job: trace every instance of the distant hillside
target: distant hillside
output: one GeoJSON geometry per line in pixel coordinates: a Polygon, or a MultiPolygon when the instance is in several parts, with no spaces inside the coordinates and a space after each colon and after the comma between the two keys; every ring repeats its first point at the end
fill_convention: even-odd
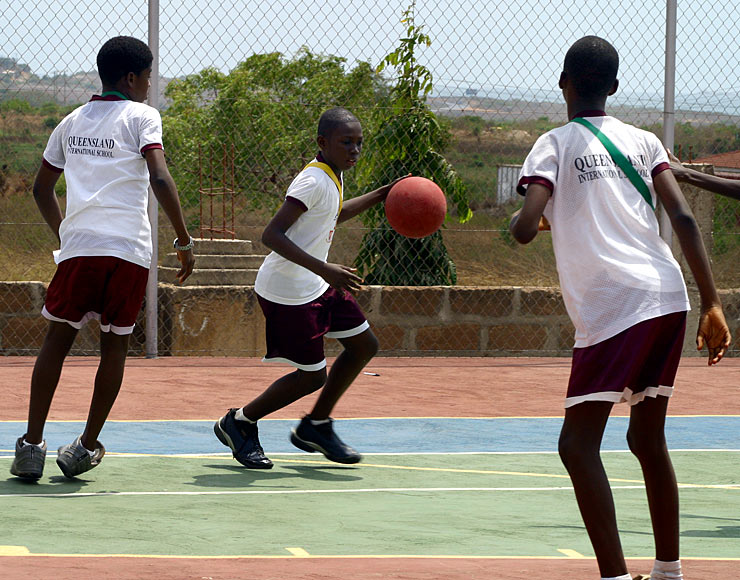
{"type": "MultiPolygon", "coordinates": [[[[437,114],[450,117],[477,116],[487,121],[499,121],[504,122],[527,121],[545,118],[557,123],[567,123],[567,114],[564,102],[539,102],[514,99],[506,100],[462,96],[460,97],[431,97],[428,101],[433,111],[437,114]]],[[[651,125],[663,122],[663,111],[659,109],[618,105],[609,110],[623,121],[640,125],[651,125]]],[[[679,110],[675,114],[675,122],[680,123],[690,123],[694,125],[705,125],[713,123],[740,125],[740,115],[731,115],[714,112],[679,110]]]]}
{"type": "MultiPolygon", "coordinates": [[[[15,99],[24,100],[35,106],[48,102],[65,105],[81,104],[89,100],[90,96],[100,92],[101,84],[97,71],[81,72],[70,74],[62,74],[39,76],[33,73],[27,65],[17,62],[14,58],[0,57],[0,101],[15,99]]],[[[164,91],[171,78],[160,77],[160,103],[164,103],[164,91]]]]}
{"type": "MultiPolygon", "coordinates": [[[[29,66],[9,57],[0,57],[0,101],[15,99],[24,100],[35,106],[47,102],[68,105],[86,102],[91,95],[100,91],[100,81],[96,71],[40,76],[32,73],[29,66]]],[[[478,96],[478,91],[468,89],[463,96],[437,96],[427,99],[434,113],[448,117],[477,116],[486,121],[515,122],[546,118],[555,123],[567,122],[565,104],[561,101],[540,101],[530,93],[505,99],[478,96]]],[[[654,125],[663,123],[663,113],[660,108],[619,104],[610,106],[610,111],[625,121],[640,125],[654,125]]],[[[740,126],[740,116],[711,111],[693,110],[677,110],[675,116],[676,122],[703,125],[717,123],[740,126]]],[[[168,107],[164,92],[172,78],[160,77],[159,87],[160,91],[159,102],[162,109],[168,107]]],[[[719,94],[702,95],[704,105],[696,106],[700,109],[712,108],[709,104],[723,95],[719,94]]],[[[546,99],[551,96],[540,95],[546,99]]]]}

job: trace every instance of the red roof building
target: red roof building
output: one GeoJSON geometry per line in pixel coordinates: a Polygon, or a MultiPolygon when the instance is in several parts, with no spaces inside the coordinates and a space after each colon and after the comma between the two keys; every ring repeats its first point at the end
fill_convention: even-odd
{"type": "Polygon", "coordinates": [[[732,151],[703,157],[691,160],[692,163],[699,164],[708,164],[715,166],[715,174],[719,176],[734,179],[740,179],[740,151],[732,151]]]}

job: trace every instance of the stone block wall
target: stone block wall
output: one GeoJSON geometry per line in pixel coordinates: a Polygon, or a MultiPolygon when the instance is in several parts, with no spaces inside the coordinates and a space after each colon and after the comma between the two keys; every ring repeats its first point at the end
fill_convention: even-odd
{"type": "MultiPolygon", "coordinates": [[[[572,348],[573,330],[557,288],[487,287],[392,287],[370,286],[361,289],[356,296],[380,341],[382,356],[568,356],[572,348]]],[[[161,356],[262,356],[264,352],[264,319],[252,286],[203,287],[182,287],[162,284],[159,289],[160,312],[158,329],[161,356]]],[[[0,353],[5,355],[36,354],[45,334],[47,324],[40,314],[47,285],[38,282],[0,282],[0,353]]],[[[740,350],[740,289],[721,291],[726,316],[734,337],[734,355],[740,350]]],[[[96,354],[98,341],[98,326],[92,322],[81,331],[74,348],[74,354],[96,354]]],[[[145,320],[142,313],[131,341],[131,356],[144,355],[145,320]]],[[[696,323],[690,319],[684,351],[685,355],[696,355],[694,344],[696,323]]],[[[335,355],[340,347],[336,341],[327,340],[327,355],[335,355]]]]}
{"type": "Polygon", "coordinates": [[[557,289],[505,287],[486,288],[468,287],[392,287],[370,286],[362,289],[356,296],[379,339],[383,354],[400,356],[407,355],[444,355],[461,356],[547,353],[553,354],[567,352],[570,347],[567,336],[572,336],[572,327],[557,289]]]}

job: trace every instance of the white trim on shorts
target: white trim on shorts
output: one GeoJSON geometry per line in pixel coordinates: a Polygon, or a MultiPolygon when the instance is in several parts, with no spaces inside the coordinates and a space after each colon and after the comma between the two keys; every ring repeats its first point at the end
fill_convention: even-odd
{"type": "Polygon", "coordinates": [[[626,402],[628,405],[633,406],[641,402],[647,397],[655,398],[659,396],[671,397],[674,390],[674,386],[660,386],[656,387],[647,387],[642,392],[635,393],[629,388],[625,388],[623,392],[609,391],[595,393],[574,397],[566,397],[564,407],[568,408],[584,402],[595,401],[618,403],[626,402]]]}
{"type": "MultiPolygon", "coordinates": [[[[69,325],[79,331],[88,321],[95,319],[94,320],[100,321],[101,315],[98,313],[90,311],[85,314],[80,321],[76,322],[56,317],[49,312],[44,304],[42,311],[42,316],[51,321],[70,324],[69,325]]],[[[100,323],[100,330],[103,332],[111,332],[117,335],[125,335],[132,334],[135,326],[121,327],[110,324],[104,325],[100,323]]]]}
{"type": "MultiPolygon", "coordinates": [[[[291,365],[303,371],[313,372],[325,369],[327,365],[326,358],[318,363],[308,365],[301,364],[284,357],[274,357],[270,358],[264,357],[261,362],[268,363],[282,363],[291,365]]],[[[331,338],[338,339],[352,337],[360,334],[369,328],[369,323],[366,319],[362,324],[354,328],[341,331],[327,332],[324,336],[331,338]]]]}
{"type": "Polygon", "coordinates": [[[362,324],[357,327],[348,330],[328,332],[324,335],[329,338],[339,339],[352,337],[360,334],[370,328],[369,323],[366,319],[362,324]]]}
{"type": "Polygon", "coordinates": [[[324,359],[320,362],[312,365],[301,364],[286,358],[282,357],[277,357],[269,358],[264,357],[261,362],[268,363],[282,363],[291,365],[301,370],[311,372],[318,371],[323,369],[327,366],[326,359],[324,359]]]}

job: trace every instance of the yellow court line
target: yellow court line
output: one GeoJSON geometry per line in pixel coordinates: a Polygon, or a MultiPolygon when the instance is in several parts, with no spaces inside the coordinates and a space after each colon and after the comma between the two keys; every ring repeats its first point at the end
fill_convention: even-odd
{"type": "MultiPolygon", "coordinates": [[[[509,475],[556,478],[561,479],[569,479],[568,475],[502,471],[492,470],[479,470],[452,468],[424,467],[366,463],[362,462],[361,466],[388,469],[415,471],[426,471],[446,473],[459,473],[472,474],[495,475],[509,475]]],[[[284,463],[292,463],[326,465],[335,465],[324,461],[281,459],[277,459],[273,461],[284,463]]],[[[624,482],[629,480],[620,480],[624,482]]]]}
{"type": "MultiPolygon", "coordinates": [[[[105,559],[116,558],[137,559],[222,560],[245,559],[293,559],[297,556],[277,555],[169,555],[153,554],[65,554],[43,553],[28,553],[25,557],[62,558],[96,558],[105,559]]],[[[375,554],[363,555],[359,554],[337,555],[322,555],[310,554],[305,558],[316,559],[435,559],[457,560],[472,559],[495,560],[560,560],[573,559],[568,556],[531,556],[521,555],[503,556],[481,555],[432,555],[398,554],[379,555],[375,554]]],[[[687,557],[682,555],[681,560],[685,561],[726,562],[740,562],[740,558],[736,557],[687,557]]],[[[654,561],[654,556],[647,556],[639,557],[627,556],[627,560],[654,561]]],[[[595,557],[588,556],[583,559],[595,560],[595,557]]],[[[15,557],[0,553],[0,557],[15,557]]]]}
{"type": "MultiPolygon", "coordinates": [[[[411,416],[379,416],[357,417],[340,417],[334,418],[339,421],[386,420],[411,420],[448,419],[453,420],[472,419],[476,420],[503,419],[563,419],[563,415],[551,415],[547,416],[411,416]]],[[[134,423],[205,422],[214,421],[218,418],[208,417],[199,419],[109,419],[107,423],[134,423]]],[[[669,418],[740,418],[740,414],[687,414],[685,415],[668,415],[669,418]]],[[[300,421],[301,417],[288,418],[262,418],[259,422],[272,421],[300,421]]],[[[85,418],[70,420],[49,420],[53,423],[78,423],[85,422],[85,418]]],[[[25,423],[27,418],[11,420],[0,420],[0,424],[5,423],[25,423]]],[[[611,418],[629,418],[629,415],[615,415],[611,418]]]]}
{"type": "Polygon", "coordinates": [[[560,552],[569,558],[578,559],[584,559],[587,557],[582,554],[574,550],[570,549],[559,549],[556,551],[560,552]]]}
{"type": "MultiPolygon", "coordinates": [[[[476,470],[452,468],[426,467],[363,463],[360,466],[390,469],[416,471],[426,471],[448,473],[480,474],[485,475],[502,475],[544,478],[571,479],[567,474],[553,474],[509,471],[487,470],[476,470]]],[[[712,484],[691,484],[678,482],[679,487],[687,488],[730,489],[740,489],[740,484],[736,486],[732,485],[712,484]]],[[[325,461],[281,459],[275,459],[274,462],[326,465],[335,465],[325,461]]],[[[644,480],[617,478],[610,478],[609,482],[630,483],[644,485],[644,480]]]]}
{"type": "Polygon", "coordinates": [[[4,545],[0,545],[0,556],[21,556],[30,555],[29,549],[25,546],[4,545]]]}
{"type": "Polygon", "coordinates": [[[298,547],[286,547],[288,548],[284,548],[293,555],[293,556],[302,558],[306,558],[311,556],[305,549],[298,547]]]}

